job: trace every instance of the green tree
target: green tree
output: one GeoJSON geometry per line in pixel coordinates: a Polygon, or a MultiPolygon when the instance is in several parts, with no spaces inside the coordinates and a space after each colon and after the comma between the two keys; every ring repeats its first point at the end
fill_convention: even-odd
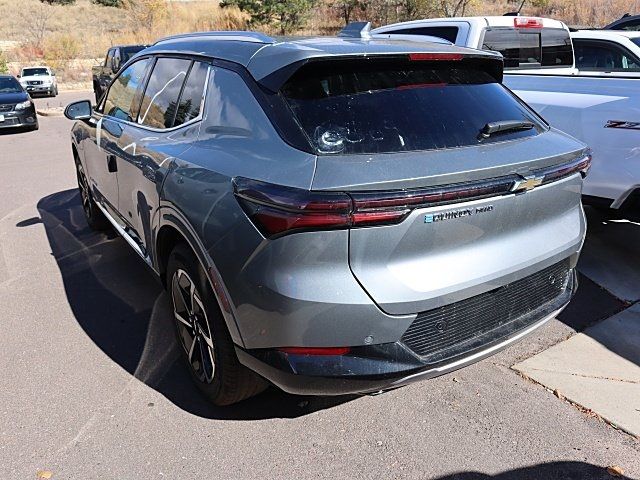
{"type": "Polygon", "coordinates": [[[95,4],[110,7],[115,7],[119,8],[124,6],[124,4],[123,0],[90,0],[95,4]]]}
{"type": "Polygon", "coordinates": [[[276,27],[283,35],[292,33],[302,28],[306,23],[307,18],[311,10],[316,4],[318,0],[225,0],[220,4],[223,8],[232,6],[236,6],[242,11],[247,13],[252,17],[249,21],[249,25],[267,25],[276,27]]]}
{"type": "Polygon", "coordinates": [[[42,3],[46,3],[50,5],[67,5],[74,4],[76,0],[40,0],[42,3]]]}

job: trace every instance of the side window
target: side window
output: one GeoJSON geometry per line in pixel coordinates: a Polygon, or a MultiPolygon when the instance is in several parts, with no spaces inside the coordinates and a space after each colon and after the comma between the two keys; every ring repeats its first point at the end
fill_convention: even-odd
{"type": "Polygon", "coordinates": [[[136,93],[141,86],[148,68],[152,59],[146,58],[134,63],[121,72],[110,87],[105,100],[103,111],[106,115],[112,116],[124,120],[133,121],[137,114],[137,102],[133,101],[136,97],[136,93]]]}
{"type": "Polygon", "coordinates": [[[422,27],[408,28],[394,31],[388,33],[411,35],[427,35],[445,39],[455,44],[458,33],[458,27],[452,26],[434,26],[432,27],[422,27]]]}
{"type": "Polygon", "coordinates": [[[206,80],[209,69],[209,65],[201,62],[194,62],[184,87],[179,101],[173,126],[181,125],[197,117],[200,113],[202,106],[206,80]]]}
{"type": "Polygon", "coordinates": [[[156,63],[148,81],[142,100],[138,123],[151,127],[161,129],[173,126],[180,94],[191,65],[191,60],[174,58],[159,58],[156,63]]]}
{"type": "Polygon", "coordinates": [[[640,70],[640,61],[616,45],[606,42],[591,42],[578,39],[574,39],[574,43],[576,58],[576,65],[580,70],[603,71],[636,71],[640,70]]]}

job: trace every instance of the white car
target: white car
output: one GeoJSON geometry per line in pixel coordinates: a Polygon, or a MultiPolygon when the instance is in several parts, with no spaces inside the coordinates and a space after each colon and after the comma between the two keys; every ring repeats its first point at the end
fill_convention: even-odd
{"type": "Polygon", "coordinates": [[[577,30],[570,34],[574,46],[576,67],[579,69],[580,75],[587,75],[591,74],[624,77],[640,77],[640,31],[592,30],[577,30]]]}
{"type": "Polygon", "coordinates": [[[589,175],[584,181],[583,196],[585,203],[635,213],[640,211],[640,74],[632,71],[638,66],[634,57],[640,32],[604,31],[571,32],[565,24],[559,21],[545,18],[504,16],[500,17],[470,17],[426,19],[385,26],[371,31],[371,36],[411,40],[439,37],[461,46],[478,49],[499,51],[503,56],[505,68],[503,83],[539,113],[552,125],[589,144],[593,150],[593,164],[589,175]],[[613,42],[626,52],[624,61],[621,56],[606,60],[602,69],[587,58],[596,50],[591,47],[596,37],[613,42]],[[585,60],[592,62],[591,69],[577,66],[574,62],[573,42],[582,43],[584,38],[588,48],[576,49],[575,59],[579,62],[585,60]],[[626,68],[626,72],[615,72],[616,62],[626,68]]]}
{"type": "Polygon", "coordinates": [[[57,96],[58,92],[57,80],[55,74],[50,67],[43,66],[24,67],[18,77],[20,82],[24,89],[30,94],[45,94],[53,97],[57,96]]]}

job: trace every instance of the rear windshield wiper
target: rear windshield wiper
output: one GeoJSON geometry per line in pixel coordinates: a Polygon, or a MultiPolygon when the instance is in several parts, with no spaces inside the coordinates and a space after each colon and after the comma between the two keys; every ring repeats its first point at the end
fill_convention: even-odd
{"type": "Polygon", "coordinates": [[[502,121],[488,122],[480,131],[478,138],[480,141],[484,139],[489,138],[492,134],[513,131],[528,130],[534,128],[535,125],[531,122],[527,121],[513,120],[504,120],[502,121]]]}

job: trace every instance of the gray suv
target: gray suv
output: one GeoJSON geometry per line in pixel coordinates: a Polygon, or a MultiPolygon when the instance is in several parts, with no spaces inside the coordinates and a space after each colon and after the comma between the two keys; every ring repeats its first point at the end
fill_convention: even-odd
{"type": "Polygon", "coordinates": [[[580,201],[582,179],[590,165],[589,152],[583,144],[549,126],[502,85],[502,56],[494,53],[460,48],[443,41],[417,43],[349,37],[276,40],[250,32],[209,33],[167,37],[136,55],[121,70],[95,109],[87,100],[67,106],[66,116],[77,121],[70,133],[79,186],[88,224],[95,229],[114,228],[162,280],[171,299],[178,341],[197,385],[217,405],[231,404],[259,392],[271,383],[291,393],[327,395],[377,392],[446,373],[490,355],[537,328],[567,305],[576,287],[575,265],[584,239],[585,221],[580,201]]]}

